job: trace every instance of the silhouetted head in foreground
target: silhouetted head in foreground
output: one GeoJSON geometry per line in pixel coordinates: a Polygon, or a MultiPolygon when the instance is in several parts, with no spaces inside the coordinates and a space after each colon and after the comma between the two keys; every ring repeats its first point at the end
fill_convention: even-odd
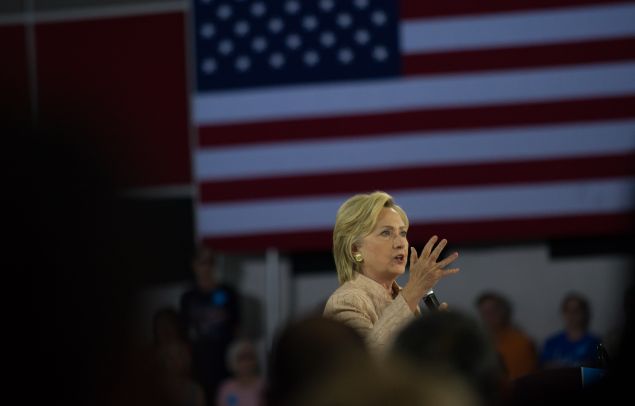
{"type": "Polygon", "coordinates": [[[370,362],[365,344],[361,336],[353,329],[343,324],[330,319],[319,317],[312,317],[289,324],[281,331],[273,345],[270,366],[270,385],[268,397],[272,405],[291,405],[298,401],[300,396],[312,385],[316,382],[320,382],[343,366],[353,363],[366,364],[370,362]]]}
{"type": "Polygon", "coordinates": [[[499,357],[489,338],[478,322],[472,318],[457,312],[442,311],[429,313],[411,323],[398,335],[393,347],[393,353],[414,366],[435,370],[447,371],[457,374],[473,387],[474,391],[480,395],[485,404],[498,404],[502,399],[503,393],[504,371],[499,357]]]}
{"type": "Polygon", "coordinates": [[[388,359],[380,361],[370,357],[360,335],[351,328],[334,320],[318,317],[314,317],[290,324],[281,333],[274,345],[271,361],[269,405],[335,406],[432,405],[463,406],[475,406],[477,402],[472,390],[456,375],[449,371],[437,371],[417,369],[399,360],[388,359]]]}

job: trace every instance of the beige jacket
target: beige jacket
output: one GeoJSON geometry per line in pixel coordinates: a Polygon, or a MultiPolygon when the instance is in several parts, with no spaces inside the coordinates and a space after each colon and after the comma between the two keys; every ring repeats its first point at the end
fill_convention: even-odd
{"type": "MultiPolygon", "coordinates": [[[[342,284],[330,297],[327,302],[323,313],[325,317],[334,319],[352,327],[364,336],[372,353],[383,354],[389,347],[400,329],[415,317],[403,296],[399,293],[401,289],[395,282],[392,287],[392,295],[387,292],[385,288],[373,280],[355,271],[355,278],[342,284]]],[[[419,314],[418,308],[416,314],[419,314]]]]}

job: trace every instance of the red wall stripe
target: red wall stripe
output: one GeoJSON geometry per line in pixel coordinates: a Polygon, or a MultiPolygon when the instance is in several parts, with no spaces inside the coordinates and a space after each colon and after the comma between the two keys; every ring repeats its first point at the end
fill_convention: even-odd
{"type": "Polygon", "coordinates": [[[52,23],[41,23],[36,25],[40,116],[44,124],[63,122],[82,122],[86,137],[91,137],[110,159],[118,181],[125,186],[136,187],[189,183],[191,179],[190,172],[189,127],[187,97],[184,13],[177,12],[151,15],[52,23]]]}
{"type": "Polygon", "coordinates": [[[29,79],[29,69],[26,44],[26,27],[23,25],[6,25],[0,27],[0,48],[2,51],[2,63],[0,63],[0,111],[4,121],[8,119],[15,120],[16,123],[25,123],[31,120],[31,105],[29,79]]]}

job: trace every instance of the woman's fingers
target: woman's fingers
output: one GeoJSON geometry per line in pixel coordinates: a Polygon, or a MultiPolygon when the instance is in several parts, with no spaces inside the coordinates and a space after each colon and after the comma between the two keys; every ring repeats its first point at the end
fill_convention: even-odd
{"type": "Polygon", "coordinates": [[[435,236],[431,237],[424,247],[422,254],[423,259],[424,258],[428,258],[438,238],[435,234],[435,236]]]}
{"type": "Polygon", "coordinates": [[[446,276],[457,273],[460,271],[460,268],[450,268],[452,269],[443,270],[444,275],[442,276],[446,276]]]}
{"type": "Polygon", "coordinates": [[[447,244],[447,239],[442,239],[434,248],[434,246],[438,239],[436,235],[429,239],[422,252],[421,256],[417,255],[416,249],[411,246],[411,253],[410,262],[411,270],[415,269],[413,266],[421,259],[425,259],[416,269],[427,273],[434,270],[440,271],[439,273],[434,272],[439,279],[447,275],[455,273],[459,271],[459,268],[443,269],[457,259],[459,255],[458,252],[455,252],[442,260],[443,261],[436,262],[441,253],[447,244]]]}
{"type": "Polygon", "coordinates": [[[458,258],[458,253],[455,252],[437,263],[437,260],[448,243],[446,239],[439,241],[437,235],[430,237],[419,256],[415,247],[410,247],[410,278],[407,288],[412,281],[412,286],[417,286],[414,289],[420,290],[426,292],[433,288],[439,280],[446,276],[459,272],[459,268],[444,269],[458,258]]]}
{"type": "Polygon", "coordinates": [[[411,247],[410,250],[410,267],[412,267],[418,261],[418,257],[416,249],[413,247],[411,247]]]}
{"type": "Polygon", "coordinates": [[[442,239],[431,253],[430,258],[431,260],[436,261],[447,244],[447,240],[446,239],[442,239]]]}
{"type": "Polygon", "coordinates": [[[444,268],[448,265],[455,261],[458,257],[459,256],[457,252],[455,252],[446,258],[436,264],[440,268],[444,268]]]}

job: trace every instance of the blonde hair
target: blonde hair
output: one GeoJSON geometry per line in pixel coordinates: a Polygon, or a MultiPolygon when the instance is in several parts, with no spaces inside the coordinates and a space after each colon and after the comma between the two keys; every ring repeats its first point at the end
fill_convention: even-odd
{"type": "Polygon", "coordinates": [[[352,279],[355,271],[359,272],[358,264],[354,260],[352,249],[353,245],[358,244],[362,238],[371,233],[375,227],[380,213],[383,208],[392,208],[400,215],[407,227],[409,223],[406,213],[399,206],[394,203],[392,196],[384,192],[376,191],[369,194],[359,194],[350,198],[341,205],[337,213],[333,235],[333,254],[340,284],[352,279]]]}

